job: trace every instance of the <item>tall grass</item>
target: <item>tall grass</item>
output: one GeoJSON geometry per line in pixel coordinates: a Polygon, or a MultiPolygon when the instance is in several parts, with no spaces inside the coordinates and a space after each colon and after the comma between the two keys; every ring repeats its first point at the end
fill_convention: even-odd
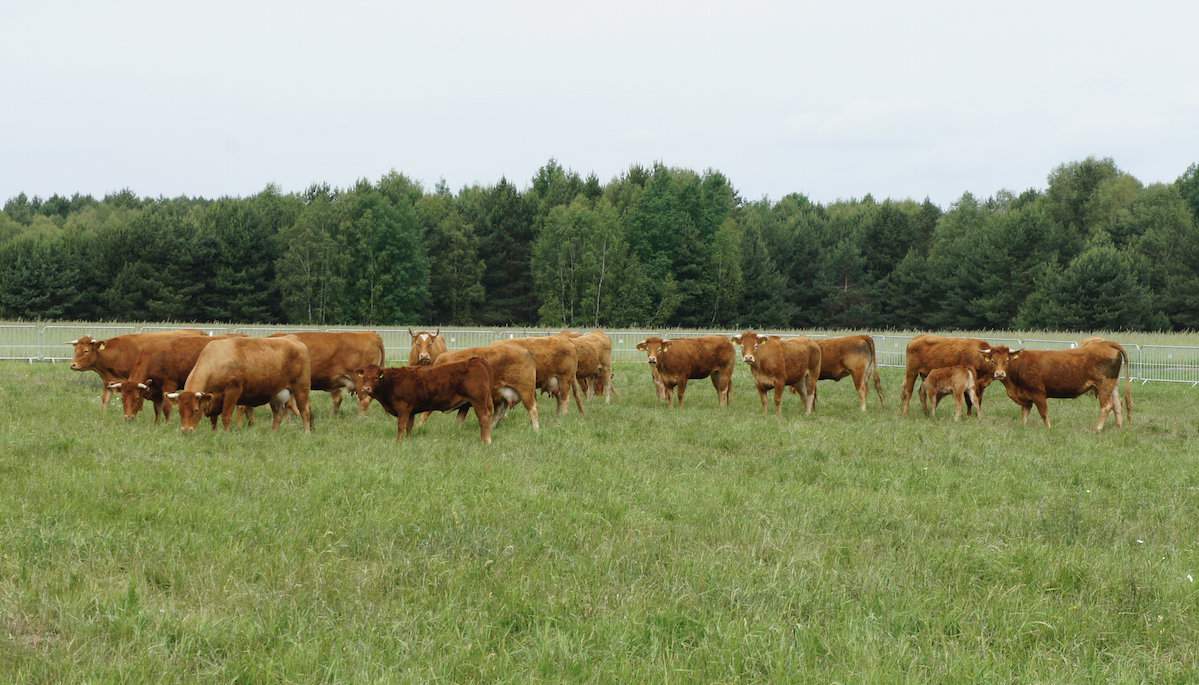
{"type": "Polygon", "coordinates": [[[720,410],[708,381],[693,382],[683,413],[657,405],[644,364],[619,366],[615,404],[588,403],[586,416],[551,417],[551,403],[542,401],[543,431],[533,435],[520,409],[498,428],[491,448],[479,444],[476,428],[439,415],[404,445],[394,443],[395,423],[375,405],[367,417],[330,418],[327,399],[318,395],[316,433],[305,437],[293,422],[274,434],[261,422],[252,430],[184,436],[144,414],[132,425],[98,408],[98,381],[58,366],[0,364],[0,682],[663,682],[779,681],[846,682],[1194,682],[1199,658],[1199,557],[1194,530],[1199,510],[1199,393],[1177,386],[1137,386],[1137,420],[1130,429],[1093,434],[1094,398],[1050,402],[1055,429],[1018,425],[1018,410],[995,385],[987,394],[982,421],[897,417],[898,373],[885,373],[889,404],[861,415],[849,384],[821,384],[817,415],[802,418],[798,400],[788,393],[782,420],[762,415],[744,367],[737,369],[732,408],[720,410]]]}

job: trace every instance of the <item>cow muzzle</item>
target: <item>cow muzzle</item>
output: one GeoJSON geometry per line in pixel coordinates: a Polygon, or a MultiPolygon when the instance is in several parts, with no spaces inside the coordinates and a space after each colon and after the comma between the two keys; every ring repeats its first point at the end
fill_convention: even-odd
{"type": "Polygon", "coordinates": [[[78,371],[79,369],[77,363],[73,362],[70,365],[70,369],[78,371]]]}
{"type": "Polygon", "coordinates": [[[651,365],[657,365],[657,358],[652,356],[648,358],[647,363],[651,365]]]}
{"type": "Polygon", "coordinates": [[[190,426],[182,426],[181,428],[181,432],[185,434],[189,434],[194,432],[195,428],[196,427],[190,426]]]}
{"type": "Polygon", "coordinates": [[[753,364],[755,361],[755,356],[751,354],[747,354],[742,357],[744,361],[749,364],[753,364]]]}
{"type": "Polygon", "coordinates": [[[996,371],[992,376],[997,380],[1001,380],[1006,379],[1007,375],[1005,371],[996,371]]]}
{"type": "Polygon", "coordinates": [[[432,362],[430,354],[423,354],[423,353],[418,356],[418,364],[422,365],[426,365],[432,362]]]}

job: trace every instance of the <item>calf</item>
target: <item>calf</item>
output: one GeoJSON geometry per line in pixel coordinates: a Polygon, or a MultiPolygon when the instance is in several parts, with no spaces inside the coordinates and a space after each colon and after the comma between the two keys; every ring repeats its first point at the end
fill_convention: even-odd
{"type": "Polygon", "coordinates": [[[1124,408],[1131,423],[1132,417],[1131,369],[1127,353],[1119,343],[1098,338],[1085,340],[1078,348],[1067,350],[1011,350],[1001,345],[984,350],[983,354],[994,367],[994,377],[1003,384],[1009,397],[1021,407],[1022,421],[1026,426],[1031,407],[1035,405],[1046,427],[1051,427],[1046,398],[1072,399],[1090,391],[1098,397],[1101,412],[1095,429],[1102,432],[1109,413],[1114,410],[1117,427],[1124,427],[1124,417],[1118,388],[1121,365],[1128,369],[1124,399],[1124,408]]]}
{"type": "Polygon", "coordinates": [[[193,432],[203,414],[211,418],[215,430],[215,416],[220,414],[225,430],[230,430],[233,412],[238,405],[251,407],[269,403],[274,415],[272,429],[276,431],[286,412],[288,403],[294,399],[306,432],[311,431],[311,411],[309,406],[310,380],[310,362],[307,347],[295,336],[264,338],[230,338],[213,342],[204,348],[187,378],[183,391],[168,394],[169,399],[178,400],[183,432],[193,432]]]}
{"type": "Polygon", "coordinates": [[[932,335],[923,335],[915,337],[907,344],[905,376],[901,397],[901,414],[907,416],[916,378],[925,378],[932,369],[955,366],[965,366],[974,369],[977,401],[975,408],[980,411],[984,390],[992,381],[993,363],[983,356],[983,350],[990,349],[990,345],[981,339],[951,338],[932,335]]]}
{"type": "Polygon", "coordinates": [[[572,394],[581,415],[585,411],[579,396],[577,380],[578,355],[574,346],[569,340],[555,336],[511,339],[497,344],[516,345],[524,348],[532,354],[536,364],[538,389],[557,398],[557,413],[562,416],[568,413],[570,394],[572,394]]]}
{"type": "Polygon", "coordinates": [[[447,351],[447,345],[444,337],[440,336],[438,329],[431,333],[426,331],[414,332],[410,327],[408,331],[411,339],[411,347],[408,362],[408,366],[427,365],[433,364],[440,355],[447,351]]]}
{"type": "Polygon", "coordinates": [[[881,407],[884,401],[877,361],[877,357],[873,337],[866,335],[857,335],[817,340],[821,350],[821,366],[819,379],[837,382],[847,376],[851,376],[860,401],[860,407],[863,412],[867,410],[868,385],[872,381],[881,407]]]}
{"type": "Polygon", "coordinates": [[[645,352],[661,397],[671,406],[673,392],[677,387],[678,405],[682,409],[688,380],[710,377],[717,393],[719,406],[725,406],[729,404],[735,360],[734,346],[729,339],[722,336],[709,336],[668,340],[652,336],[637,344],[636,348],[645,352]]]}
{"type": "MultiPolygon", "coordinates": [[[[954,421],[960,421],[963,404],[966,399],[976,407],[978,402],[975,390],[975,373],[972,368],[963,366],[936,368],[929,372],[922,383],[919,393],[925,416],[930,416],[929,402],[932,401],[931,415],[935,416],[936,409],[943,397],[952,394],[955,401],[954,421]]],[[[981,408],[975,415],[981,419],[981,408]]]]}
{"type": "Polygon", "coordinates": [[[810,339],[805,337],[784,340],[778,336],[764,336],[751,331],[746,331],[740,335],[731,337],[731,341],[741,346],[743,360],[750,367],[761,402],[763,413],[767,414],[767,392],[773,388],[776,414],[781,417],[781,403],[785,388],[790,387],[803,398],[806,414],[812,414],[816,399],[816,383],[821,369],[821,350],[819,345],[810,339]]]}
{"type": "Polygon", "coordinates": [[[397,417],[397,442],[411,432],[413,419],[417,413],[474,409],[479,422],[482,442],[490,445],[493,423],[492,373],[489,364],[480,357],[472,357],[464,361],[449,362],[435,366],[416,366],[383,369],[371,368],[365,375],[364,388],[390,414],[397,417]]]}

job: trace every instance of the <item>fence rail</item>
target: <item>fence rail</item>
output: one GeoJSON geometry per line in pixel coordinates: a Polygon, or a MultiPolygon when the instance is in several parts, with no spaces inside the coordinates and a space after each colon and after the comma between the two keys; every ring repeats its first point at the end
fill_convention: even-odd
{"type": "MultiPolygon", "coordinates": [[[[211,335],[238,333],[253,336],[263,336],[286,331],[334,331],[369,330],[359,327],[331,327],[207,324],[153,325],[108,323],[0,323],[0,360],[59,362],[70,360],[72,352],[67,343],[83,335],[101,339],[123,334],[168,330],[183,327],[197,328],[211,335]]],[[[1199,386],[1199,346],[1180,346],[1126,343],[1133,378],[1141,382],[1173,382],[1199,386]]],[[[558,329],[530,327],[473,328],[469,327],[442,327],[441,331],[451,349],[481,346],[505,339],[554,334],[558,329]]],[[[663,335],[676,338],[718,334],[731,335],[734,331],[674,331],[664,334],[660,331],[631,329],[606,330],[612,340],[614,361],[640,361],[643,354],[635,349],[638,342],[651,335],[663,335]]],[[[873,334],[880,366],[899,368],[904,367],[906,347],[913,335],[873,334]]],[[[406,360],[411,341],[408,328],[373,328],[383,339],[389,361],[406,360]]],[[[1077,341],[1064,339],[1006,338],[987,336],[989,343],[1017,348],[1042,349],[1067,349],[1077,346],[1077,341]]],[[[804,335],[817,338],[828,337],[831,333],[806,331],[770,331],[782,335],[804,335]]]]}

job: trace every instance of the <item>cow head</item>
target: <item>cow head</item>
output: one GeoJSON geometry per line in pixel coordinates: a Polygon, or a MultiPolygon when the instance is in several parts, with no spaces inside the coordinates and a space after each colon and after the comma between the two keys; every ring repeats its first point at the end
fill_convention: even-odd
{"type": "Polygon", "coordinates": [[[661,356],[668,351],[671,344],[669,340],[664,340],[656,336],[652,336],[637,344],[636,349],[646,352],[648,357],[647,362],[652,366],[656,366],[661,356]]]}
{"type": "Polygon", "coordinates": [[[181,423],[181,430],[185,433],[193,432],[201,419],[206,416],[210,416],[220,412],[222,406],[220,393],[183,391],[165,394],[167,398],[177,402],[181,423]]]}
{"type": "Polygon", "coordinates": [[[375,364],[354,370],[355,393],[361,410],[365,412],[374,396],[375,385],[383,378],[382,369],[375,364]]]}
{"type": "Polygon", "coordinates": [[[746,331],[738,336],[733,336],[730,338],[732,342],[741,346],[743,359],[747,364],[754,365],[757,361],[758,351],[758,347],[765,344],[769,340],[768,336],[758,334],[752,331],[746,331]]]}
{"type": "Polygon", "coordinates": [[[439,337],[439,328],[431,333],[425,331],[415,332],[411,329],[408,329],[412,342],[412,347],[410,359],[414,359],[417,365],[429,365],[433,363],[434,341],[439,337]]]}
{"type": "Polygon", "coordinates": [[[124,418],[128,421],[133,420],[143,407],[144,400],[152,398],[152,378],[142,382],[128,380],[109,384],[107,388],[120,392],[124,413],[124,418]]]}
{"type": "Polygon", "coordinates": [[[1021,354],[1022,350],[1011,350],[1005,346],[994,346],[989,348],[984,348],[980,350],[984,362],[993,367],[992,375],[997,380],[1001,381],[1007,378],[1011,363],[1017,361],[1021,354]]]}
{"type": "Polygon", "coordinates": [[[98,354],[106,348],[105,341],[95,339],[85,335],[73,341],[66,343],[74,347],[74,352],[70,369],[78,371],[85,371],[93,368],[97,360],[98,354]]]}

